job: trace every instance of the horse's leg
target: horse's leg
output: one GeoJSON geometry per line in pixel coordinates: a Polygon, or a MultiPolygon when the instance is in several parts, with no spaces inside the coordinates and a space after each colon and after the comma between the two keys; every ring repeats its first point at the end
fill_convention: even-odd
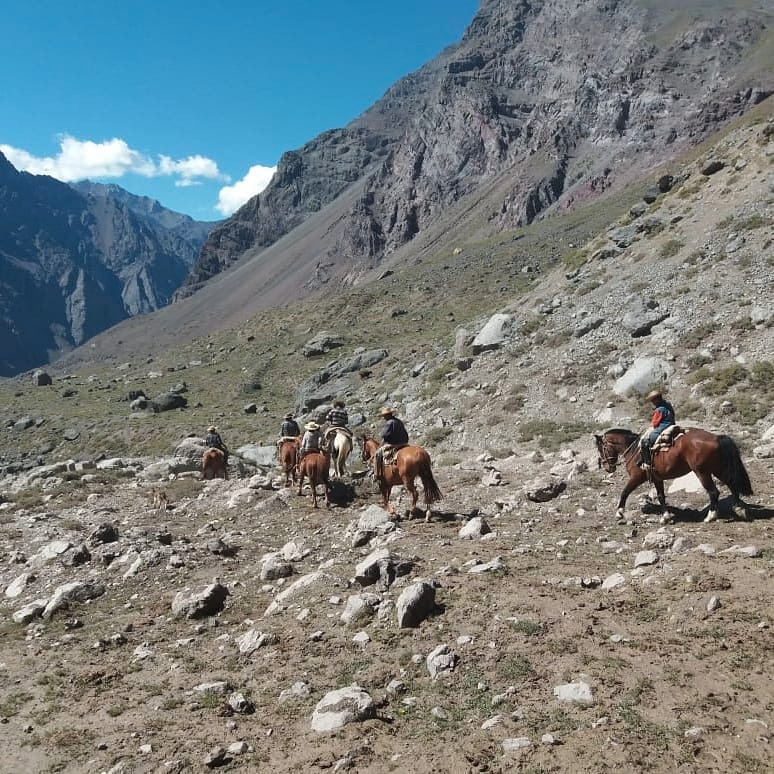
{"type": "Polygon", "coordinates": [[[646,480],[647,476],[645,472],[638,468],[635,472],[631,473],[628,481],[621,493],[618,503],[616,515],[620,519],[624,519],[624,513],[625,505],[629,495],[646,480]]]}
{"type": "Polygon", "coordinates": [[[317,481],[315,476],[310,475],[310,483],[312,491],[313,507],[318,509],[317,490],[317,481]]]}
{"type": "Polygon", "coordinates": [[[394,507],[390,505],[389,499],[392,485],[384,479],[379,479],[379,485],[383,500],[383,506],[386,511],[396,517],[396,521],[400,519],[395,512],[394,507]]]}
{"type": "Polygon", "coordinates": [[[710,523],[718,519],[719,499],[719,491],[715,485],[712,475],[704,470],[694,469],[694,472],[710,498],[710,503],[709,510],[704,520],[705,523],[710,523]]]}
{"type": "Polygon", "coordinates": [[[298,495],[301,496],[302,494],[302,490],[304,478],[304,472],[303,468],[299,467],[298,472],[298,495]]]}
{"type": "Polygon", "coordinates": [[[404,486],[411,496],[411,504],[409,514],[413,517],[417,510],[417,505],[419,493],[415,485],[414,479],[404,477],[402,480],[404,486]]]}
{"type": "Polygon", "coordinates": [[[660,524],[665,525],[671,523],[672,519],[671,515],[667,510],[663,479],[654,479],[654,485],[656,489],[660,506],[661,507],[660,524]]]}

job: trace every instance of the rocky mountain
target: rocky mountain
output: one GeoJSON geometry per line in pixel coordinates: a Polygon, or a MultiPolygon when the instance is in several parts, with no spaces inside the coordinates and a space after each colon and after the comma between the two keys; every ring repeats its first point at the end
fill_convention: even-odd
{"type": "Polygon", "coordinates": [[[380,101],[345,128],[326,132],[296,151],[285,153],[270,186],[212,232],[179,296],[186,296],[233,263],[251,264],[251,271],[239,273],[239,284],[251,283],[252,309],[282,301],[329,283],[350,284],[410,243],[409,258],[423,253],[425,236],[436,247],[450,226],[463,228],[470,235],[486,235],[523,225],[558,209],[570,209],[664,162],[774,91],[772,63],[774,10],[769,2],[684,2],[677,5],[663,0],[485,0],[460,42],[393,86],[380,101]]]}
{"type": "MultiPolygon", "coordinates": [[[[119,350],[115,331],[94,341],[111,356],[53,365],[48,386],[26,376],[0,380],[0,669],[5,768],[10,771],[198,772],[203,771],[512,772],[761,772],[774,770],[771,576],[774,563],[774,314],[770,279],[774,258],[774,99],[769,98],[690,151],[631,185],[520,228],[482,239],[454,236],[413,263],[382,271],[379,280],[259,312],[236,327],[192,338],[179,329],[172,345],[119,350]],[[694,473],[666,481],[666,511],[644,481],[617,512],[627,472],[603,468],[594,437],[610,426],[643,430],[650,416],[645,394],[656,384],[667,390],[681,426],[722,434],[739,449],[754,492],[737,503],[722,483],[718,519],[709,518],[709,496],[694,473]],[[327,500],[315,509],[308,486],[286,486],[274,445],[283,415],[293,407],[299,420],[322,420],[335,396],[345,399],[356,441],[341,480],[331,480],[327,500]],[[361,455],[363,437],[380,430],[379,408],[387,403],[405,421],[412,442],[426,448],[442,499],[431,504],[430,518],[403,518],[410,501],[402,487],[392,487],[390,515],[361,455]],[[214,421],[231,450],[228,480],[199,478],[205,428],[214,421]]],[[[172,310],[227,285],[228,272],[172,310]]]]}
{"type": "Polygon", "coordinates": [[[0,153],[0,374],[9,375],[45,362],[131,315],[144,314],[168,303],[172,295],[188,273],[211,224],[201,223],[166,209],[151,199],[136,197],[118,187],[87,182],[71,186],[49,177],[18,172],[0,153]]]}

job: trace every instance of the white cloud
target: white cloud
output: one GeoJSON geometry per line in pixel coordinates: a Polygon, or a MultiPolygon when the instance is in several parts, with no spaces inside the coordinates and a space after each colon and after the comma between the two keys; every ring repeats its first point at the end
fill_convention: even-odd
{"type": "Polygon", "coordinates": [[[35,174],[46,174],[66,182],[76,181],[88,178],[119,178],[129,173],[137,174],[146,177],[172,176],[177,178],[176,185],[184,186],[195,185],[203,179],[229,181],[228,177],[220,172],[216,162],[211,159],[198,155],[176,160],[164,155],[159,155],[158,160],[131,148],[123,139],[115,138],[101,142],[85,141],[64,134],[60,140],[60,152],[54,157],[37,157],[24,150],[0,143],[0,149],[12,164],[19,169],[35,174]]]}
{"type": "Polygon", "coordinates": [[[267,187],[277,168],[276,166],[270,167],[259,165],[253,165],[248,171],[244,177],[233,184],[221,188],[218,195],[218,202],[214,207],[225,216],[230,215],[256,194],[260,193],[267,187]]]}

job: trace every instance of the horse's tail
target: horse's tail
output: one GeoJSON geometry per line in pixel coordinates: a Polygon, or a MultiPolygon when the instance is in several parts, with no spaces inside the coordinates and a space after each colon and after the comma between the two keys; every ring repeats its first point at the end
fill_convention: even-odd
{"type": "Polygon", "coordinates": [[[429,456],[419,475],[424,489],[425,502],[429,505],[442,499],[443,496],[432,474],[429,456]]]}
{"type": "Polygon", "coordinates": [[[744,465],[737,445],[731,437],[724,435],[719,435],[718,442],[726,467],[724,482],[735,495],[744,495],[748,496],[753,494],[752,486],[747,472],[744,465]]]}

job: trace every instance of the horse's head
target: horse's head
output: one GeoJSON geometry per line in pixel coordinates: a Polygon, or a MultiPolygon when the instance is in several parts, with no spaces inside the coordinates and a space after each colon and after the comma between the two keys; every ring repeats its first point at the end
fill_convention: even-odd
{"type": "Polygon", "coordinates": [[[363,462],[369,462],[373,456],[378,446],[377,442],[374,439],[368,438],[364,433],[361,438],[362,449],[361,458],[363,462]]]}
{"type": "Polygon", "coordinates": [[[599,456],[598,459],[598,467],[609,473],[613,473],[616,469],[619,452],[618,446],[614,443],[609,433],[601,435],[594,435],[595,440],[599,456]]]}

